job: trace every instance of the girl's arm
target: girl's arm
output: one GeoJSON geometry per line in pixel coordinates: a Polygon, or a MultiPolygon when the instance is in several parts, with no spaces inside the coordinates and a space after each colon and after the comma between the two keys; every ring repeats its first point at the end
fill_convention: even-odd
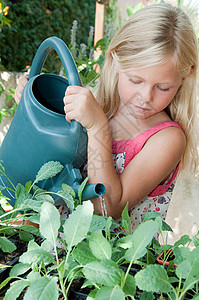
{"type": "MultiPolygon", "coordinates": [[[[116,219],[120,216],[127,202],[129,203],[129,209],[135,206],[157,186],[165,180],[175,168],[180,160],[185,148],[185,138],[183,133],[180,129],[173,127],[167,128],[155,134],[148,140],[143,148],[128,165],[120,176],[117,175],[113,164],[112,151],[111,134],[107,118],[97,103],[93,96],[87,89],[78,87],[70,87],[65,98],[65,104],[66,117],[69,121],[74,118],[87,128],[88,138],[88,174],[90,183],[101,182],[106,186],[105,202],[107,211],[109,215],[116,219]]],[[[93,200],[95,210],[100,212],[101,208],[99,198],[93,200]]]]}

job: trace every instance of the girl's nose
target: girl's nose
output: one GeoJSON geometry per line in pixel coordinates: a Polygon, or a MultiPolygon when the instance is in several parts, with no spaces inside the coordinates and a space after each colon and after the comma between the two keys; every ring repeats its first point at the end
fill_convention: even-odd
{"type": "Polygon", "coordinates": [[[140,93],[141,97],[141,98],[144,103],[149,102],[152,100],[152,91],[153,91],[151,86],[143,86],[143,87],[140,93]]]}

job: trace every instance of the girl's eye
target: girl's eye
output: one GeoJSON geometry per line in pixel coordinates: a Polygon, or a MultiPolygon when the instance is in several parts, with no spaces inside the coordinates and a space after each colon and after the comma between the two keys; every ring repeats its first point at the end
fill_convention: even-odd
{"type": "Polygon", "coordinates": [[[143,83],[141,81],[137,80],[130,79],[128,80],[134,84],[138,84],[143,83]]]}
{"type": "Polygon", "coordinates": [[[158,86],[158,89],[161,91],[166,92],[170,90],[170,88],[163,88],[158,86]]]}

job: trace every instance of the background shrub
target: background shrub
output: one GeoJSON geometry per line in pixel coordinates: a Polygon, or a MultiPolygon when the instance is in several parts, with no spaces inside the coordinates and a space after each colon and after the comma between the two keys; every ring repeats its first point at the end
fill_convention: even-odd
{"type": "MultiPolygon", "coordinates": [[[[6,1],[6,3],[9,7],[9,18],[12,20],[11,27],[4,27],[0,33],[1,64],[9,71],[23,71],[27,65],[31,65],[32,60],[39,46],[43,40],[50,36],[56,36],[64,40],[67,45],[69,46],[71,38],[71,28],[74,20],[78,20],[78,33],[76,37],[78,44],[87,42],[90,25],[94,27],[95,17],[95,0],[88,0],[84,1],[74,0],[28,0],[21,0],[15,1],[6,1]]],[[[55,59],[56,55],[55,53],[49,56],[45,64],[45,68],[47,68],[48,72],[57,72],[60,67],[60,61],[55,59]]]]}

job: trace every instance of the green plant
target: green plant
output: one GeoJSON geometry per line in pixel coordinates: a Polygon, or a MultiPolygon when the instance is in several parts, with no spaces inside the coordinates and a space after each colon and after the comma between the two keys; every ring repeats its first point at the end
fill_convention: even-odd
{"type": "MultiPolygon", "coordinates": [[[[184,236],[173,246],[165,245],[163,231],[172,230],[161,218],[161,213],[148,213],[144,215],[143,222],[132,232],[130,219],[128,213],[128,203],[122,214],[122,226],[118,228],[118,224],[110,217],[99,216],[93,213],[93,205],[89,199],[81,204],[81,198],[87,178],[81,185],[78,193],[80,199],[76,199],[76,195],[72,188],[63,184],[63,190],[55,194],[64,199],[71,212],[65,221],[60,221],[60,214],[54,203],[51,193],[40,189],[36,185],[38,181],[54,176],[61,171],[62,165],[58,162],[48,162],[39,171],[34,182],[27,182],[24,187],[20,184],[12,188],[15,192],[16,202],[12,212],[6,212],[0,220],[4,222],[9,215],[17,214],[20,210],[24,212],[24,218],[39,224],[39,234],[44,239],[40,247],[32,238],[29,242],[27,251],[22,254],[18,263],[11,270],[9,276],[0,285],[0,290],[12,280],[14,284],[6,292],[4,299],[17,299],[24,289],[25,291],[24,299],[48,299],[49,295],[52,300],[59,299],[59,295],[65,299],[69,299],[71,285],[78,279],[84,279],[83,287],[91,288],[88,299],[133,299],[138,292],[140,299],[160,299],[166,295],[171,299],[183,299],[187,293],[192,292],[196,300],[199,295],[199,264],[198,260],[199,250],[199,238],[195,236],[191,238],[184,236]],[[174,249],[175,259],[168,268],[165,264],[159,266],[156,262],[156,257],[163,251],[166,260],[168,251],[174,249]],[[162,236],[163,242],[162,246],[155,238],[158,232],[162,236]],[[193,241],[195,248],[192,252],[185,245],[193,241]],[[61,250],[57,245],[58,240],[62,244],[61,250]],[[132,274],[132,268],[136,269],[136,274],[132,274]],[[177,268],[173,267],[175,263],[179,264],[177,268]],[[59,235],[62,234],[63,240],[59,235]]],[[[6,176],[2,164],[0,170],[2,176],[6,176]]]]}
{"type": "Polygon", "coordinates": [[[15,91],[13,88],[8,89],[7,90],[5,86],[1,81],[0,84],[0,98],[3,93],[5,96],[5,100],[7,105],[3,107],[0,111],[0,124],[2,120],[2,117],[6,117],[13,116],[16,110],[17,106],[17,105],[13,100],[14,95],[15,91]]]}
{"type": "Polygon", "coordinates": [[[0,0],[0,33],[2,29],[2,27],[6,25],[10,27],[11,19],[10,21],[7,17],[9,8],[7,5],[6,7],[3,0],[0,0]]]}
{"type": "MultiPolygon", "coordinates": [[[[89,26],[94,25],[95,13],[95,1],[93,0],[82,1],[74,0],[62,0],[58,1],[54,0],[47,0],[43,1],[37,0],[6,1],[9,7],[9,15],[12,20],[12,28],[3,27],[1,34],[0,47],[1,51],[2,63],[8,71],[23,71],[27,65],[31,65],[33,57],[42,41],[48,37],[52,36],[56,36],[64,40],[67,45],[70,43],[70,28],[74,19],[77,19],[80,25],[79,34],[77,37],[78,43],[85,43],[89,29],[89,26]],[[12,42],[14,39],[15,43],[12,42]]],[[[56,54],[54,54],[47,58],[46,67],[49,73],[56,73],[59,71],[60,65],[59,61],[55,60],[56,54]]]]}

